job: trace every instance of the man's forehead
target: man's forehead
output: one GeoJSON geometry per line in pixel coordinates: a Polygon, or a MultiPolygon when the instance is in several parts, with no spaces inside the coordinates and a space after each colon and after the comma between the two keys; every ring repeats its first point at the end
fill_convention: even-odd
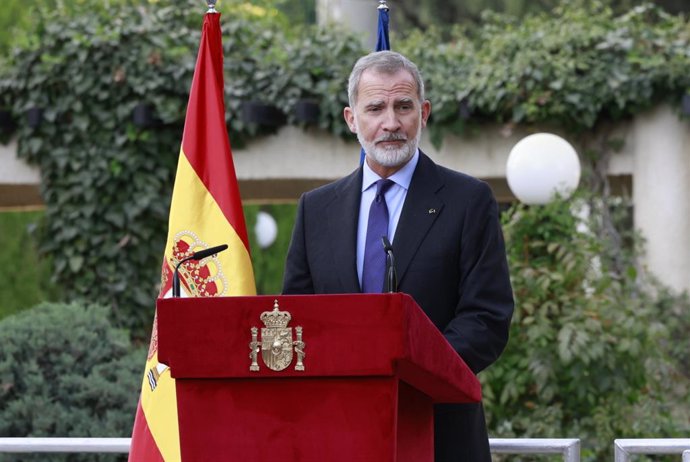
{"type": "Polygon", "coordinates": [[[393,96],[397,98],[403,98],[416,97],[417,93],[417,86],[416,82],[410,73],[405,70],[400,70],[393,73],[387,73],[378,71],[374,69],[368,69],[362,73],[358,91],[360,97],[393,96]]]}
{"type": "Polygon", "coordinates": [[[409,70],[402,68],[395,70],[390,70],[383,68],[373,67],[366,69],[362,72],[361,77],[363,79],[367,77],[379,76],[388,77],[405,77],[414,83],[414,78],[412,74],[409,70]]]}

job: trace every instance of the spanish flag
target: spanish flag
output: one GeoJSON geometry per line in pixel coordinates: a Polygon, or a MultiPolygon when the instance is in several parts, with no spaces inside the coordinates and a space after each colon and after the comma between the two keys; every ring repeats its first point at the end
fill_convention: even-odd
{"type": "MultiPolygon", "coordinates": [[[[180,268],[181,286],[185,296],[203,297],[213,296],[255,295],[256,291],[246,229],[225,121],[223,62],[219,13],[214,11],[205,14],[196,65],[190,92],[169,218],[169,229],[163,264],[160,297],[170,296],[172,281],[172,272],[179,261],[195,252],[220,244],[227,244],[229,249],[210,258],[183,263],[180,268]]],[[[157,360],[157,322],[154,316],[153,331],[133,431],[129,462],[181,461],[178,427],[175,384],[168,368],[157,360]]]]}

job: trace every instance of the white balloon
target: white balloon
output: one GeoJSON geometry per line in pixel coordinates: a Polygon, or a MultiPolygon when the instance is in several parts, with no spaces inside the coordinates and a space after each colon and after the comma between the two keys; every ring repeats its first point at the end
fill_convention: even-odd
{"type": "Polygon", "coordinates": [[[259,211],[257,214],[257,218],[254,230],[257,240],[258,245],[262,248],[268,248],[275,242],[278,232],[277,224],[274,218],[269,214],[263,211],[259,211]]]}
{"type": "Polygon", "coordinates": [[[521,202],[532,205],[545,204],[554,199],[557,193],[566,199],[573,193],[579,184],[581,169],[578,156],[574,148],[564,139],[556,135],[548,133],[537,133],[526,137],[521,140],[512,148],[507,161],[506,176],[508,184],[512,192],[521,202]]]}

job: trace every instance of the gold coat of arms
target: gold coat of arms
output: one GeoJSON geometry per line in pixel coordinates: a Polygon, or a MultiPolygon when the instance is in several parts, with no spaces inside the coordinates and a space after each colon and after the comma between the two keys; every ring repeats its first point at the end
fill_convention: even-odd
{"type": "Polygon", "coordinates": [[[291,319],[291,313],[284,311],[280,311],[277,300],[274,300],[274,310],[261,313],[260,318],[264,325],[261,329],[261,340],[258,339],[258,327],[251,327],[251,340],[249,344],[251,364],[250,371],[259,371],[258,356],[259,350],[265,365],[270,369],[276,371],[281,371],[289,367],[295,355],[297,359],[295,370],[304,371],[305,343],[302,338],[302,327],[295,327],[296,338],[293,339],[293,328],[288,326],[291,319]]]}

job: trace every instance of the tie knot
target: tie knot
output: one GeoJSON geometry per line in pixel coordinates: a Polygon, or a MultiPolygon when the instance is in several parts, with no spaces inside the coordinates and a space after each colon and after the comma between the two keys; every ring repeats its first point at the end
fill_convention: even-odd
{"type": "Polygon", "coordinates": [[[376,182],[377,186],[376,198],[378,199],[379,198],[384,195],[387,191],[395,182],[389,179],[381,179],[376,182]]]}

